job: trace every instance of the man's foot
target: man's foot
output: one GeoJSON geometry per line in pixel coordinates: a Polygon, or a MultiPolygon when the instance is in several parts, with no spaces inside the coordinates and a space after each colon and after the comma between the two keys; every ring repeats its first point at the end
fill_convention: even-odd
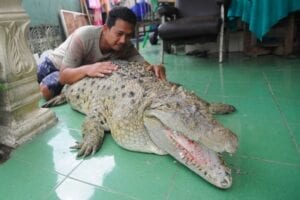
{"type": "Polygon", "coordinates": [[[45,85],[41,83],[40,86],[40,91],[42,95],[45,99],[45,100],[49,100],[49,99],[53,98],[53,94],[46,85],[45,85]]]}

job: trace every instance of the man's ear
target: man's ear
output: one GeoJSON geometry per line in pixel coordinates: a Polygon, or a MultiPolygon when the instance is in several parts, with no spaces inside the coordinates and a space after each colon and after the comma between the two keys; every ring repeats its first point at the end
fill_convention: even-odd
{"type": "Polygon", "coordinates": [[[108,25],[104,24],[103,27],[103,31],[108,31],[109,29],[108,25]]]}

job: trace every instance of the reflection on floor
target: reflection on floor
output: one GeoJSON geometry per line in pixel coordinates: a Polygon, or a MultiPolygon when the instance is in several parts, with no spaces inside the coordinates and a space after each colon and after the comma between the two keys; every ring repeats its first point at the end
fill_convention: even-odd
{"type": "MultiPolygon", "coordinates": [[[[58,124],[17,149],[12,154],[10,159],[0,166],[0,194],[3,199],[21,200],[60,199],[64,200],[71,199],[105,199],[127,200],[131,199],[142,200],[207,199],[211,200],[238,199],[300,199],[300,100],[300,58],[289,59],[269,56],[254,58],[249,58],[242,55],[232,55],[221,67],[217,62],[217,57],[201,58],[180,55],[166,55],[166,67],[169,80],[180,83],[209,101],[230,103],[236,106],[238,110],[235,114],[218,118],[225,126],[231,129],[239,136],[240,146],[237,153],[231,157],[226,155],[227,161],[233,170],[234,185],[228,190],[221,190],[212,186],[183,166],[176,162],[170,156],[159,156],[126,151],[115,144],[110,135],[106,136],[103,147],[95,156],[83,160],[75,158],[75,153],[68,148],[81,138],[80,127],[84,116],[72,110],[69,105],[65,105],[53,108],[59,119],[58,124]]],[[[158,63],[159,57],[159,51],[157,46],[148,46],[140,51],[152,63],[158,63]]]]}

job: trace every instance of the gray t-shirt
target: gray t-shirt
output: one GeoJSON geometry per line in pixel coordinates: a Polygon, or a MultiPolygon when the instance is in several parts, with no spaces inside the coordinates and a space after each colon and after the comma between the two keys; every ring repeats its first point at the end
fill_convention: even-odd
{"type": "Polygon", "coordinates": [[[48,56],[58,70],[62,65],[68,67],[74,68],[83,65],[88,64],[92,64],[97,62],[120,59],[130,61],[135,61],[143,63],[145,60],[134,47],[130,41],[121,51],[114,51],[107,54],[102,54],[99,47],[99,36],[102,37],[102,27],[98,26],[84,26],[79,28],[73,33],[57,48],[48,56]]]}

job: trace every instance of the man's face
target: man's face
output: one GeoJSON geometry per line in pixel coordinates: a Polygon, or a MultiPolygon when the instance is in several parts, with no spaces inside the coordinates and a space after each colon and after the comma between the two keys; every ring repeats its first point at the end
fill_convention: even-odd
{"type": "Polygon", "coordinates": [[[105,33],[105,39],[110,48],[116,51],[117,51],[121,50],[130,39],[132,37],[134,30],[134,26],[131,24],[127,22],[120,19],[117,19],[115,25],[110,28],[110,30],[106,25],[104,29],[105,33]]]}

